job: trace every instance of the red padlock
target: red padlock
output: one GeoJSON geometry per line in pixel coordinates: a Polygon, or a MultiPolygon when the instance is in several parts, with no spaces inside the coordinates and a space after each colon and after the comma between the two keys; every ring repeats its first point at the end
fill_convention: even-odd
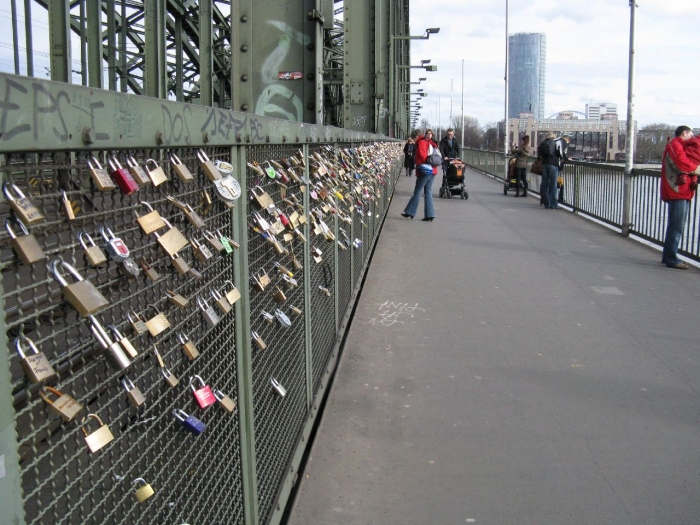
{"type": "Polygon", "coordinates": [[[279,214],[279,218],[282,223],[285,227],[288,227],[290,225],[290,221],[289,220],[284,213],[280,212],[279,214]]]}
{"type": "Polygon", "coordinates": [[[121,166],[116,156],[110,154],[108,157],[108,162],[113,171],[110,174],[112,179],[120,189],[124,195],[130,195],[139,190],[139,186],[129,171],[121,166]]]}
{"type": "Polygon", "coordinates": [[[217,401],[210,387],[204,383],[203,379],[200,376],[196,375],[190,378],[190,388],[192,389],[195,398],[200,407],[200,408],[204,409],[209,406],[213,404],[217,401]],[[198,389],[195,389],[195,385],[193,383],[195,378],[198,379],[202,386],[198,389]]]}

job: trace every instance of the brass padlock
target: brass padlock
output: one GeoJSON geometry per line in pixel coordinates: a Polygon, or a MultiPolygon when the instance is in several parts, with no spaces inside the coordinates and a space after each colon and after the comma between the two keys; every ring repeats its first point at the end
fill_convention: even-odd
{"type": "Polygon", "coordinates": [[[127,393],[129,400],[133,406],[137,408],[145,404],[146,400],[145,396],[138,387],[136,387],[132,381],[126,377],[123,378],[121,382],[127,393]]]}
{"type": "Polygon", "coordinates": [[[261,209],[266,209],[271,206],[274,206],[272,199],[268,193],[264,189],[259,186],[255,186],[252,190],[253,197],[256,202],[261,209]],[[255,192],[259,189],[259,194],[255,192]]]}
{"type": "Polygon", "coordinates": [[[202,311],[203,317],[208,326],[211,328],[215,327],[221,320],[221,317],[216,312],[213,307],[208,304],[203,298],[197,297],[197,303],[202,311]]]}
{"type": "Polygon", "coordinates": [[[207,177],[209,181],[214,181],[222,178],[222,175],[217,166],[211,161],[203,150],[200,148],[197,152],[197,157],[200,162],[200,166],[204,172],[207,177]]]}
{"type": "Polygon", "coordinates": [[[162,368],[161,370],[161,374],[162,374],[166,382],[173,388],[174,388],[178,385],[179,381],[177,377],[168,369],[166,368],[162,368]]]}
{"type": "Polygon", "coordinates": [[[95,185],[99,191],[111,191],[117,188],[116,184],[114,183],[107,170],[103,168],[97,159],[90,153],[86,160],[86,162],[90,175],[95,185]]]}
{"type": "Polygon", "coordinates": [[[5,226],[10,238],[11,245],[17,255],[25,265],[29,265],[47,258],[41,246],[36,238],[30,233],[21,220],[15,219],[16,223],[19,225],[23,235],[18,237],[12,228],[11,224],[11,220],[8,216],[5,220],[5,226]]]}
{"type": "Polygon", "coordinates": [[[318,288],[319,290],[327,296],[330,297],[331,295],[331,293],[329,289],[319,285],[318,288]]]}
{"type": "Polygon", "coordinates": [[[227,291],[225,296],[230,305],[232,305],[240,299],[241,295],[239,290],[235,286],[232,281],[228,280],[224,282],[231,285],[231,290],[227,291]]]}
{"type": "Polygon", "coordinates": [[[158,350],[157,346],[153,343],[153,351],[156,359],[158,363],[159,368],[163,369],[164,367],[165,369],[165,363],[163,359],[158,350]]]}
{"type": "Polygon", "coordinates": [[[192,207],[189,203],[185,203],[176,199],[173,197],[168,195],[166,198],[179,209],[183,212],[192,226],[199,230],[205,227],[206,223],[192,207]]]}
{"type": "Polygon", "coordinates": [[[56,372],[51,365],[47,357],[37,349],[36,344],[22,333],[15,341],[15,347],[17,352],[21,359],[20,364],[30,382],[35,384],[43,381],[52,379],[56,376],[56,372]],[[26,355],[21,343],[24,343],[33,353],[26,355]]]}
{"type": "Polygon", "coordinates": [[[286,275],[289,277],[293,277],[293,273],[283,265],[278,262],[273,262],[274,265],[282,275],[286,275]]]}
{"type": "Polygon", "coordinates": [[[297,228],[296,227],[293,231],[301,241],[305,243],[307,240],[306,236],[297,228]]]}
{"type": "Polygon", "coordinates": [[[303,313],[301,309],[293,305],[289,307],[292,312],[297,315],[301,315],[303,313]]]}
{"type": "Polygon", "coordinates": [[[90,235],[85,232],[79,232],[79,241],[84,250],[84,254],[90,266],[95,267],[107,262],[107,257],[100,247],[96,244],[90,235]]]}
{"type": "Polygon", "coordinates": [[[140,335],[148,331],[148,329],[146,325],[137,313],[130,311],[127,313],[127,317],[132,326],[132,328],[137,335],[140,335]]]}
{"type": "Polygon", "coordinates": [[[118,342],[113,341],[99,322],[94,316],[88,316],[90,323],[90,329],[98,343],[106,350],[106,357],[109,364],[116,370],[124,370],[129,368],[132,364],[122,347],[118,342]]]}
{"type": "Polygon", "coordinates": [[[235,402],[227,395],[217,389],[212,389],[213,393],[220,405],[225,411],[229,413],[233,413],[236,407],[235,402]]]}
{"type": "Polygon", "coordinates": [[[265,342],[262,338],[255,330],[251,331],[251,337],[253,341],[260,350],[264,350],[268,347],[267,346],[265,342]]]}
{"type": "Polygon", "coordinates": [[[182,309],[186,308],[188,306],[189,302],[185,297],[178,293],[172,290],[166,290],[166,294],[170,303],[179,308],[182,309]]]}
{"type": "Polygon", "coordinates": [[[114,437],[107,425],[106,426],[97,415],[90,413],[82,420],[83,426],[81,426],[85,441],[92,454],[96,452],[108,444],[113,441],[114,437]],[[89,419],[94,419],[99,423],[99,428],[90,434],[87,433],[86,424],[89,419]]]}
{"type": "Polygon", "coordinates": [[[130,154],[126,156],[126,164],[131,174],[134,179],[140,186],[144,186],[153,182],[150,177],[144,168],[139,165],[137,161],[133,155],[130,154]]]}
{"type": "Polygon", "coordinates": [[[169,156],[170,158],[171,167],[175,172],[181,181],[186,182],[190,182],[194,180],[194,177],[188,168],[180,159],[177,155],[171,152],[169,156]]]}
{"type": "Polygon", "coordinates": [[[124,336],[120,332],[114,325],[108,325],[107,328],[111,330],[117,341],[121,346],[122,348],[132,359],[138,357],[138,352],[130,341],[124,336]]]}
{"type": "Polygon", "coordinates": [[[139,263],[144,271],[145,275],[153,282],[155,282],[159,280],[161,276],[157,271],[145,258],[140,258],[139,263]]]}
{"type": "Polygon", "coordinates": [[[204,229],[202,232],[204,238],[212,247],[212,248],[218,252],[222,252],[225,249],[219,238],[208,230],[204,229]]]}
{"type": "Polygon", "coordinates": [[[178,339],[181,345],[183,352],[187,358],[191,361],[195,360],[199,356],[199,352],[196,346],[189,337],[188,335],[182,332],[178,332],[178,339]]]}
{"type": "Polygon", "coordinates": [[[183,275],[191,271],[190,267],[186,260],[178,254],[175,254],[171,259],[172,264],[175,269],[179,275],[183,275]]]}
{"type": "Polygon", "coordinates": [[[22,222],[29,226],[45,221],[45,218],[41,211],[32,203],[16,185],[9,182],[3,182],[2,187],[3,192],[12,209],[22,222]]]}
{"type": "Polygon", "coordinates": [[[172,226],[166,219],[162,219],[169,228],[168,231],[161,235],[157,232],[154,232],[158,242],[165,252],[172,258],[180,250],[189,244],[188,241],[177,228],[172,226]]]}
{"type": "Polygon", "coordinates": [[[97,313],[105,309],[110,303],[91,282],[82,277],[73,266],[59,259],[51,263],[49,273],[58,283],[64,296],[79,313],[83,318],[97,313]],[[59,268],[63,268],[75,279],[74,283],[70,284],[66,281],[59,268]]]}
{"type": "Polygon", "coordinates": [[[259,275],[259,279],[264,288],[265,287],[271,283],[271,280],[269,276],[265,270],[264,269],[257,275],[259,275]]]}
{"type": "Polygon", "coordinates": [[[67,217],[69,221],[75,220],[76,216],[71,202],[69,199],[65,190],[61,190],[61,203],[63,207],[67,217]]]}
{"type": "Polygon", "coordinates": [[[50,411],[59,416],[66,421],[70,421],[84,408],[75,399],[53,387],[45,386],[40,389],[39,394],[42,399],[47,403],[50,411]],[[56,395],[56,400],[51,400],[46,392],[56,395]]]}
{"type": "Polygon", "coordinates": [[[166,182],[169,180],[163,169],[158,164],[154,159],[147,159],[145,167],[148,172],[148,174],[152,181],[154,186],[156,187],[166,182]],[[154,167],[153,169],[149,169],[149,163],[152,163],[154,167]]]}
{"type": "Polygon", "coordinates": [[[292,255],[292,263],[295,269],[299,270],[303,269],[303,266],[296,256],[294,255],[293,250],[291,251],[292,255]]]}
{"type": "Polygon", "coordinates": [[[222,314],[225,315],[231,311],[232,307],[228,300],[223,296],[216,290],[211,290],[210,292],[213,298],[216,305],[222,314]]]}
{"type": "Polygon", "coordinates": [[[280,286],[276,286],[276,292],[273,293],[273,297],[276,303],[280,304],[284,302],[287,298],[283,291],[278,287],[280,286]]]}
{"type": "Polygon", "coordinates": [[[150,234],[166,226],[164,219],[160,215],[158,211],[154,210],[152,206],[147,202],[141,201],[138,203],[144,206],[150,211],[146,214],[140,217],[134,209],[138,223],[145,234],[150,234]]]}
{"type": "Polygon", "coordinates": [[[155,492],[151,485],[146,482],[143,478],[137,478],[132,481],[132,485],[137,485],[140,483],[144,484],[135,491],[134,495],[139,503],[142,503],[154,495],[155,492]]]}
{"type": "Polygon", "coordinates": [[[152,304],[148,304],[148,308],[155,310],[156,314],[155,316],[145,322],[147,328],[151,336],[155,337],[169,328],[171,325],[168,319],[164,313],[160,312],[156,306],[152,304]]]}
{"type": "Polygon", "coordinates": [[[222,232],[218,229],[216,229],[216,233],[228,254],[233,251],[228,248],[234,248],[238,249],[240,246],[240,244],[230,237],[226,235],[222,234],[222,232]]]}

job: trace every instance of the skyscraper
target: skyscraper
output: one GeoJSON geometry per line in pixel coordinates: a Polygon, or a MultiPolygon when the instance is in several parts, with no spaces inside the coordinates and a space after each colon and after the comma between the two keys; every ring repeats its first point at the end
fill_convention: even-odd
{"type": "Polygon", "coordinates": [[[509,80],[508,93],[509,101],[508,118],[516,118],[521,113],[532,113],[535,117],[540,119],[544,118],[545,102],[546,35],[540,33],[517,33],[509,36],[509,63],[508,70],[509,80]]]}

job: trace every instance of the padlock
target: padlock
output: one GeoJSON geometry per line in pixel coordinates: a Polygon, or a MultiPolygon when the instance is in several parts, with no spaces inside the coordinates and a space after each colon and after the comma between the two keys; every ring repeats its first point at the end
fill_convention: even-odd
{"type": "Polygon", "coordinates": [[[256,161],[251,161],[253,162],[248,162],[246,163],[248,167],[254,171],[259,175],[264,177],[265,176],[265,172],[263,170],[256,161]]]}
{"type": "Polygon", "coordinates": [[[146,325],[137,313],[131,311],[127,312],[127,317],[132,326],[132,328],[137,335],[140,335],[148,331],[148,329],[146,325]]]}
{"type": "Polygon", "coordinates": [[[140,273],[140,269],[138,264],[130,257],[129,258],[122,260],[117,261],[119,271],[124,275],[129,278],[135,279],[139,277],[140,273]]]}
{"type": "Polygon", "coordinates": [[[232,253],[232,248],[238,249],[240,246],[240,244],[228,236],[223,234],[219,229],[216,229],[216,234],[220,240],[224,247],[227,253],[232,253]]]}
{"type": "Polygon", "coordinates": [[[5,227],[10,237],[10,242],[15,252],[25,265],[29,265],[47,258],[41,246],[36,238],[30,233],[21,220],[15,218],[15,222],[19,225],[23,235],[18,237],[11,226],[11,221],[10,217],[6,217],[5,222],[5,227]]]}
{"type": "Polygon", "coordinates": [[[166,223],[160,215],[158,211],[154,210],[152,206],[148,202],[140,201],[139,204],[145,206],[149,211],[147,214],[140,216],[134,211],[135,215],[136,213],[137,221],[145,234],[150,234],[162,228],[166,227],[166,223]]]}
{"type": "Polygon", "coordinates": [[[171,152],[169,156],[170,158],[171,167],[175,172],[181,181],[186,182],[190,182],[194,180],[194,176],[193,175],[188,168],[180,159],[177,155],[171,152]]]}
{"type": "Polygon", "coordinates": [[[199,352],[194,342],[190,339],[188,335],[182,332],[178,332],[177,336],[184,354],[191,361],[195,360],[199,356],[199,352]]]}
{"type": "Polygon", "coordinates": [[[204,319],[208,326],[211,328],[215,327],[221,320],[221,318],[214,309],[214,308],[207,303],[203,298],[197,297],[197,303],[202,311],[204,319]]]}
{"type": "Polygon", "coordinates": [[[192,277],[197,280],[200,280],[204,278],[204,275],[196,269],[191,267],[187,273],[192,277]]]}
{"type": "Polygon", "coordinates": [[[166,198],[179,209],[183,212],[192,226],[199,230],[205,227],[206,223],[192,207],[189,203],[185,203],[176,199],[173,197],[168,195],[166,198]]]}
{"type": "Polygon", "coordinates": [[[293,252],[292,253],[291,257],[292,259],[292,263],[295,269],[299,270],[303,269],[303,266],[296,256],[295,256],[293,252]]]}
{"type": "Polygon", "coordinates": [[[12,209],[23,223],[29,226],[45,221],[45,218],[41,211],[27,198],[17,185],[8,182],[3,182],[2,187],[3,192],[12,209]]]}
{"type": "Polygon", "coordinates": [[[265,287],[271,283],[271,280],[269,276],[266,271],[266,270],[263,269],[258,273],[260,281],[264,287],[265,287]]]}
{"type": "Polygon", "coordinates": [[[152,181],[154,186],[156,187],[166,182],[169,180],[163,169],[158,164],[154,159],[146,159],[145,167],[148,172],[148,174],[152,181]],[[153,169],[149,169],[149,163],[152,163],[154,167],[153,169]]]}
{"type": "Polygon", "coordinates": [[[45,386],[40,389],[39,394],[42,399],[47,403],[50,411],[59,416],[67,422],[72,420],[82,409],[82,405],[70,396],[50,386],[45,386]],[[51,400],[48,395],[47,392],[54,394],[56,398],[55,400],[51,400]]]}
{"type": "Polygon", "coordinates": [[[130,341],[124,336],[119,331],[116,326],[112,325],[108,325],[107,327],[112,333],[115,337],[117,341],[121,346],[122,348],[132,359],[137,357],[138,353],[136,349],[130,341]]]}
{"type": "Polygon", "coordinates": [[[285,274],[282,275],[282,280],[287,284],[289,291],[298,287],[298,284],[297,280],[285,274]]]}
{"type": "Polygon", "coordinates": [[[126,377],[123,378],[121,382],[127,393],[129,400],[133,406],[137,408],[145,404],[146,400],[144,395],[137,386],[136,387],[132,381],[126,377]]]}
{"type": "Polygon", "coordinates": [[[239,183],[233,176],[229,175],[212,182],[217,195],[228,208],[231,209],[235,208],[234,201],[241,197],[240,196],[242,191],[239,183]]]}
{"type": "Polygon", "coordinates": [[[331,295],[331,293],[329,289],[322,286],[319,286],[318,289],[327,296],[330,297],[331,295]]]}
{"type": "Polygon", "coordinates": [[[171,258],[180,250],[189,244],[188,241],[177,228],[172,226],[168,220],[164,219],[163,220],[168,227],[168,231],[161,235],[157,232],[154,232],[158,242],[163,249],[171,258]]]}
{"type": "Polygon", "coordinates": [[[286,275],[289,277],[293,277],[293,273],[288,269],[284,266],[278,262],[274,262],[274,265],[282,275],[286,275]]]}
{"type": "Polygon", "coordinates": [[[265,287],[260,280],[259,275],[255,274],[250,277],[252,285],[258,290],[262,292],[263,291],[265,290],[265,287]]]}
{"type": "Polygon", "coordinates": [[[170,303],[179,308],[182,309],[186,308],[188,306],[189,302],[185,297],[178,293],[172,290],[166,290],[166,294],[170,303]]]}
{"type": "Polygon", "coordinates": [[[71,202],[69,199],[65,190],[61,190],[61,203],[63,207],[67,217],[69,221],[75,220],[76,216],[71,202]]]}
{"type": "Polygon", "coordinates": [[[164,313],[160,312],[156,306],[152,304],[148,304],[148,308],[155,310],[156,315],[147,321],[145,323],[148,330],[151,336],[155,337],[169,328],[171,325],[168,319],[164,313]]]}
{"type": "Polygon", "coordinates": [[[287,328],[291,327],[291,321],[287,315],[279,309],[275,309],[275,310],[274,314],[281,326],[285,328],[287,328]]]}
{"type": "Polygon", "coordinates": [[[133,178],[140,186],[144,186],[152,183],[151,178],[143,167],[139,165],[137,161],[133,155],[130,154],[126,156],[126,164],[133,178]]]}
{"type": "Polygon", "coordinates": [[[222,175],[217,166],[211,161],[203,150],[199,149],[197,152],[197,157],[200,162],[200,166],[204,172],[207,177],[209,181],[213,181],[221,179],[222,175]]]}
{"type": "Polygon", "coordinates": [[[283,291],[278,287],[280,286],[276,286],[276,291],[273,293],[273,297],[276,303],[280,304],[284,302],[287,298],[283,291]]]}
{"type": "Polygon", "coordinates": [[[151,485],[146,482],[143,478],[137,478],[132,481],[132,485],[143,484],[133,493],[139,503],[142,503],[151,497],[155,494],[155,492],[151,485]]]}
{"type": "Polygon", "coordinates": [[[176,270],[179,275],[183,275],[191,271],[191,268],[187,262],[183,257],[178,254],[176,254],[170,258],[173,266],[176,270]]]}
{"type": "Polygon", "coordinates": [[[159,367],[159,368],[164,369],[165,367],[165,363],[161,355],[158,350],[157,346],[153,343],[153,352],[159,367]]]}
{"type": "Polygon", "coordinates": [[[56,372],[51,365],[48,359],[43,353],[39,351],[34,342],[23,334],[15,339],[15,347],[17,352],[20,357],[20,364],[30,382],[35,384],[43,381],[52,379],[56,376],[56,372]],[[33,352],[27,355],[21,343],[25,343],[27,348],[33,352]]]}
{"type": "Polygon", "coordinates": [[[270,196],[264,189],[259,186],[255,186],[251,191],[255,201],[261,209],[266,209],[270,206],[275,206],[270,196]],[[259,194],[255,191],[259,189],[259,194]]]}
{"type": "Polygon", "coordinates": [[[253,341],[260,350],[264,350],[268,347],[267,346],[265,342],[261,336],[255,331],[251,331],[251,337],[253,341]]]}
{"type": "Polygon", "coordinates": [[[211,259],[213,255],[209,248],[200,241],[195,237],[191,237],[189,240],[193,248],[193,254],[197,260],[203,263],[211,259]]]}
{"type": "Polygon", "coordinates": [[[97,159],[91,153],[86,159],[88,170],[95,185],[99,191],[111,191],[117,188],[116,186],[106,169],[103,168],[97,159]]]}
{"type": "Polygon", "coordinates": [[[302,313],[303,313],[301,309],[293,305],[289,307],[292,312],[297,315],[302,315],[302,313]]]}
{"type": "Polygon", "coordinates": [[[170,372],[170,370],[166,368],[161,368],[161,373],[163,376],[165,380],[169,385],[171,388],[175,388],[178,385],[179,381],[176,376],[170,372]]]}
{"type": "Polygon", "coordinates": [[[270,227],[270,225],[267,220],[262,217],[259,212],[253,210],[252,215],[252,216],[255,221],[259,226],[262,231],[267,231],[270,227]]]}
{"type": "Polygon", "coordinates": [[[281,221],[282,220],[277,219],[276,220],[270,223],[268,231],[273,235],[278,235],[286,230],[285,229],[285,228],[281,221]]]}
{"type": "Polygon", "coordinates": [[[268,162],[268,167],[264,169],[265,174],[271,179],[274,179],[278,176],[274,167],[270,165],[269,160],[268,162]]]}
{"type": "Polygon", "coordinates": [[[90,266],[95,267],[107,262],[107,257],[100,247],[96,245],[96,244],[90,235],[85,232],[80,232],[78,237],[80,243],[84,250],[84,254],[90,266]]]}
{"type": "Polygon", "coordinates": [[[231,285],[231,290],[227,291],[225,296],[228,301],[231,306],[239,299],[240,299],[241,295],[239,291],[235,286],[232,281],[228,280],[224,282],[231,285]]]}
{"type": "Polygon", "coordinates": [[[301,241],[305,243],[307,240],[305,236],[298,228],[294,228],[294,232],[301,241]]]}
{"type": "Polygon", "coordinates": [[[229,413],[233,413],[236,407],[235,402],[227,395],[217,389],[213,389],[213,393],[217,401],[219,401],[220,405],[225,411],[229,413]]]}
{"type": "Polygon", "coordinates": [[[145,258],[140,258],[139,263],[144,271],[145,275],[153,282],[155,282],[159,280],[161,276],[157,271],[145,258]]]}
{"type": "Polygon", "coordinates": [[[287,391],[275,378],[271,378],[271,384],[274,390],[283,398],[286,396],[287,391]]]}
{"type": "Polygon", "coordinates": [[[132,176],[128,169],[122,167],[116,156],[110,154],[108,157],[108,162],[112,170],[111,175],[112,180],[114,181],[121,191],[123,195],[130,195],[139,190],[139,186],[132,176]]]}
{"type": "Polygon", "coordinates": [[[50,269],[49,274],[56,280],[60,287],[63,295],[79,313],[83,318],[100,312],[109,306],[109,302],[90,281],[82,277],[73,266],[59,259],[53,261],[50,265],[50,269]],[[59,269],[59,266],[67,271],[74,278],[75,282],[69,285],[59,269]]]}
{"type": "Polygon", "coordinates": [[[200,420],[193,416],[189,415],[183,411],[179,409],[174,409],[172,412],[175,417],[181,422],[184,428],[196,436],[200,435],[205,429],[206,425],[200,420]]]}
{"type": "Polygon", "coordinates": [[[202,410],[217,402],[211,389],[203,380],[199,375],[194,375],[196,376],[190,377],[189,386],[193,393],[196,400],[202,410]],[[200,388],[196,388],[194,384],[195,379],[199,380],[200,384],[200,388]]]}
{"type": "Polygon", "coordinates": [[[266,310],[261,310],[260,314],[267,323],[270,324],[274,321],[275,317],[271,314],[270,313],[265,311],[266,310]]]}
{"type": "Polygon", "coordinates": [[[228,300],[223,296],[216,290],[211,290],[210,292],[214,300],[214,302],[222,314],[222,315],[226,315],[231,311],[232,307],[228,300]]]}
{"type": "Polygon", "coordinates": [[[85,442],[92,453],[96,452],[112,441],[113,441],[114,437],[107,425],[105,425],[99,417],[95,414],[90,413],[80,422],[84,425],[81,428],[84,435],[85,442]],[[98,423],[100,427],[89,435],[86,429],[86,422],[90,419],[95,419],[98,423]]]}
{"type": "Polygon", "coordinates": [[[94,316],[88,316],[90,323],[90,329],[98,342],[106,352],[106,357],[109,364],[116,370],[124,370],[129,368],[132,364],[122,347],[118,342],[114,342],[109,336],[104,328],[94,316]]]}
{"type": "Polygon", "coordinates": [[[104,228],[103,225],[100,229],[100,233],[105,241],[105,250],[110,258],[118,262],[126,260],[130,258],[130,251],[129,249],[121,238],[115,236],[115,235],[110,228],[104,228]]]}
{"type": "Polygon", "coordinates": [[[202,232],[204,238],[212,247],[212,248],[218,252],[221,252],[225,250],[224,246],[218,237],[212,233],[208,230],[204,229],[202,232]]]}

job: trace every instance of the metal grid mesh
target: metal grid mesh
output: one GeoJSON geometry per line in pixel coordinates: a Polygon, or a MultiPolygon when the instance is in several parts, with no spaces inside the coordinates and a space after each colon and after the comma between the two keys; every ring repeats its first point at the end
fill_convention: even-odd
{"type": "MultiPolygon", "coordinates": [[[[125,374],[110,367],[82,317],[63,299],[56,282],[49,276],[43,260],[28,267],[19,263],[5,234],[0,240],[0,263],[3,273],[6,325],[10,342],[9,361],[16,418],[26,521],[31,524],[138,523],[148,524],[181,521],[242,523],[243,516],[237,412],[229,413],[215,406],[201,411],[187,385],[189,376],[197,374],[235,400],[237,392],[233,313],[227,316],[213,329],[206,328],[194,301],[196,291],[224,287],[224,282],[233,278],[232,259],[215,255],[210,261],[195,264],[204,277],[198,280],[176,274],[153,236],[144,234],[133,218],[140,199],[148,201],[186,235],[195,232],[182,213],[164,198],[168,193],[190,203],[212,229],[218,228],[231,238],[230,212],[218,200],[206,209],[201,198],[206,179],[196,171],[195,151],[177,151],[197,179],[186,185],[175,178],[157,188],[149,185],[128,198],[117,191],[97,192],[86,171],[84,153],[26,154],[6,155],[0,168],[4,179],[14,182],[39,206],[48,220],[32,228],[50,261],[62,257],[93,283],[112,304],[97,316],[104,326],[114,324],[140,351],[125,375],[144,393],[147,402],[139,408],[132,406],[120,381],[125,374]],[[86,407],[81,414],[68,423],[49,411],[39,395],[39,385],[28,384],[11,341],[21,333],[31,338],[50,361],[59,376],[51,383],[86,407]],[[120,275],[113,260],[96,269],[88,267],[77,237],[79,231],[89,232],[98,244],[102,244],[98,229],[104,224],[129,245],[133,259],[146,258],[162,277],[154,283],[142,275],[132,280],[120,275]],[[133,334],[126,316],[130,310],[149,316],[147,304],[155,304],[167,315],[172,327],[155,339],[133,334]],[[80,427],[82,415],[95,412],[111,430],[114,440],[93,454],[87,449],[80,427]],[[177,407],[202,419],[208,427],[199,438],[186,434],[170,412],[177,407]],[[151,350],[155,340],[169,370],[181,380],[177,387],[171,389],[162,376],[151,350]],[[197,346],[201,354],[192,363],[183,355],[176,334],[182,330],[197,346]],[[155,490],[154,496],[141,505],[135,500],[133,479],[144,478],[155,490]],[[75,204],[77,218],[69,223],[60,202],[61,188],[75,204]],[[169,303],[165,290],[173,290],[190,299],[188,307],[181,310],[169,303]],[[207,465],[206,473],[196,466],[207,465]]],[[[145,158],[163,158],[164,150],[132,151],[142,166],[145,158]]],[[[210,150],[209,157],[227,160],[228,150],[210,150]]],[[[194,266],[190,245],[179,252],[194,266]]]]}

